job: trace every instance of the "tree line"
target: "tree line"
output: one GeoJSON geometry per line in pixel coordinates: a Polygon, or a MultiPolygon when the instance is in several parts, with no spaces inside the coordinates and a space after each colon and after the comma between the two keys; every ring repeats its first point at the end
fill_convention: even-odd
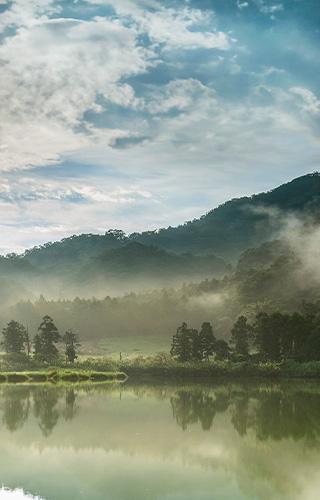
{"type": "Polygon", "coordinates": [[[320,315],[319,308],[313,304],[304,304],[302,312],[295,312],[291,314],[278,312],[269,313],[265,312],[258,312],[251,323],[245,315],[238,317],[231,330],[229,342],[216,338],[212,324],[204,321],[199,331],[190,327],[184,322],[173,335],[170,354],[180,362],[208,360],[212,355],[216,360],[230,359],[234,361],[246,361],[250,360],[267,362],[268,361],[279,362],[277,361],[292,359],[299,362],[314,361],[320,360],[320,315]]]}
{"type": "Polygon", "coordinates": [[[35,360],[45,363],[52,363],[58,360],[60,353],[57,345],[63,341],[66,361],[72,363],[77,359],[77,352],[80,345],[77,335],[70,329],[61,335],[53,320],[50,316],[46,315],[42,319],[37,332],[31,341],[28,329],[22,324],[12,319],[2,331],[3,339],[1,344],[7,354],[30,357],[32,355],[35,360]]]}

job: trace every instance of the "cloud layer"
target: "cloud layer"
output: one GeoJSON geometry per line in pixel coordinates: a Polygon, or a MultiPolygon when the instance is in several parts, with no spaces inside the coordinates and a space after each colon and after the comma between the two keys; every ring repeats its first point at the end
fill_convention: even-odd
{"type": "Polygon", "coordinates": [[[2,223],[5,239],[0,248],[18,248],[43,241],[45,237],[37,232],[39,227],[61,228],[47,233],[52,238],[64,236],[75,230],[98,230],[119,225],[128,231],[177,223],[197,215],[230,197],[270,187],[293,176],[318,169],[320,109],[318,65],[320,61],[315,41],[319,37],[316,20],[309,14],[313,1],[297,2],[289,9],[289,2],[267,2],[263,0],[234,1],[224,8],[222,2],[216,2],[213,11],[210,2],[138,0],[82,0],[71,2],[44,0],[1,0],[0,5],[0,155],[2,223]],[[82,223],[74,224],[80,213],[82,223]]]}

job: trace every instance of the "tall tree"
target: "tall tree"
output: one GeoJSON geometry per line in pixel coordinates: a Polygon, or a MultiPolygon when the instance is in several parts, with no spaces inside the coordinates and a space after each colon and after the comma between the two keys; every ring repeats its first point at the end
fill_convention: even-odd
{"type": "Polygon", "coordinates": [[[236,321],[231,331],[231,343],[234,347],[235,352],[243,357],[247,358],[249,354],[249,340],[252,329],[247,320],[246,316],[240,316],[236,321]]]}
{"type": "Polygon", "coordinates": [[[197,361],[202,361],[203,357],[201,343],[201,339],[198,330],[194,329],[190,328],[192,329],[188,329],[188,334],[190,339],[191,347],[192,345],[191,352],[191,359],[197,361]]]}
{"type": "Polygon", "coordinates": [[[200,347],[201,351],[201,358],[206,360],[210,359],[208,358],[213,355],[216,341],[216,339],[213,332],[213,328],[210,322],[204,322],[201,327],[201,329],[199,333],[200,347]]]}
{"type": "Polygon", "coordinates": [[[65,350],[66,360],[71,363],[74,363],[75,359],[77,359],[77,350],[80,346],[81,345],[78,341],[77,335],[70,329],[65,332],[65,333],[62,339],[64,341],[65,345],[65,350]]]}
{"type": "Polygon", "coordinates": [[[13,320],[11,320],[3,330],[3,335],[4,339],[2,345],[3,343],[4,350],[8,353],[13,353],[20,354],[25,351],[27,339],[27,332],[25,327],[21,324],[13,320]]]}
{"type": "Polygon", "coordinates": [[[38,333],[36,335],[34,339],[34,352],[35,356],[43,361],[48,362],[55,361],[58,357],[59,353],[56,345],[61,339],[59,332],[53,321],[53,320],[50,316],[46,315],[43,319],[38,329],[38,333]]]}
{"type": "Polygon", "coordinates": [[[193,352],[192,335],[190,334],[190,330],[184,321],[181,326],[177,328],[176,334],[173,336],[171,349],[170,354],[174,357],[183,362],[191,360],[193,356],[193,352]]]}
{"type": "Polygon", "coordinates": [[[256,315],[256,317],[254,325],[255,339],[261,358],[265,360],[276,361],[280,359],[281,353],[281,339],[279,325],[279,313],[269,314],[265,312],[261,312],[256,315]]]}
{"type": "Polygon", "coordinates": [[[215,351],[214,351],[216,359],[219,360],[225,360],[229,358],[230,354],[230,348],[228,342],[222,339],[218,339],[215,344],[215,351]]]}

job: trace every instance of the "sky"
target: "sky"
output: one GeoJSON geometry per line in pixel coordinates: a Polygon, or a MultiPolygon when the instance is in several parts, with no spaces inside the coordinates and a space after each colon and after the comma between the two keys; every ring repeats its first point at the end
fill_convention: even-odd
{"type": "Polygon", "coordinates": [[[320,136],[320,6],[317,0],[0,0],[0,253],[21,252],[26,248],[79,233],[103,233],[112,227],[131,232],[176,225],[199,216],[228,199],[269,189],[300,175],[319,170],[320,136]]]}

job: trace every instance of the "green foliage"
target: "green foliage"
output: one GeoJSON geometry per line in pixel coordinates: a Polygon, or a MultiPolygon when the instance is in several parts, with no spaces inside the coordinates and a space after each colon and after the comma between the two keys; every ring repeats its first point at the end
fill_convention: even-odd
{"type": "Polygon", "coordinates": [[[198,331],[191,329],[190,330],[184,321],[181,326],[177,328],[176,334],[173,336],[171,349],[170,354],[174,357],[183,362],[188,361],[192,359],[197,355],[198,347],[198,331]]]}
{"type": "Polygon", "coordinates": [[[6,353],[20,354],[24,352],[28,339],[27,331],[25,327],[17,321],[11,320],[8,324],[3,330],[2,332],[4,339],[2,344],[6,353]]]}
{"type": "Polygon", "coordinates": [[[75,359],[77,359],[77,350],[80,346],[81,345],[78,341],[77,335],[70,329],[68,330],[67,330],[62,338],[65,344],[65,350],[66,360],[71,363],[74,363],[75,359]]]}
{"type": "Polygon", "coordinates": [[[196,329],[189,328],[185,322],[177,329],[177,333],[173,336],[170,354],[179,361],[183,362],[190,361],[198,361],[207,360],[215,353],[217,341],[214,336],[212,325],[208,322],[204,322],[199,333],[196,329]]]}
{"type": "Polygon", "coordinates": [[[38,329],[38,333],[36,335],[34,339],[34,353],[35,357],[44,362],[50,363],[57,359],[59,355],[59,352],[56,345],[60,340],[61,338],[57,328],[53,322],[53,320],[50,316],[46,315],[43,319],[38,329]]]}
{"type": "Polygon", "coordinates": [[[200,359],[208,360],[210,356],[214,354],[216,342],[216,339],[213,333],[213,329],[211,323],[207,322],[203,322],[199,333],[200,349],[200,359]]]}
{"type": "Polygon", "coordinates": [[[229,358],[230,354],[230,348],[228,344],[229,343],[222,339],[218,339],[215,343],[215,349],[216,359],[219,360],[225,360],[229,358]]]}
{"type": "Polygon", "coordinates": [[[247,359],[249,352],[249,339],[252,332],[252,329],[248,322],[247,318],[244,316],[240,316],[236,321],[234,325],[231,330],[231,344],[233,344],[235,352],[247,359]]]}

